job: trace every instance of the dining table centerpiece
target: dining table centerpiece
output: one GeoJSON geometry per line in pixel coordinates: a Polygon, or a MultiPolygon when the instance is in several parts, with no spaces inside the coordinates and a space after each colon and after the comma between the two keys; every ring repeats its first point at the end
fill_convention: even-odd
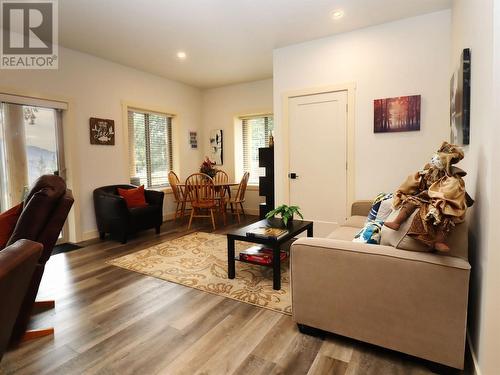
{"type": "Polygon", "coordinates": [[[214,166],[217,164],[208,157],[206,157],[204,161],[202,163],[200,167],[200,173],[203,173],[213,178],[215,177],[217,170],[214,166]]]}

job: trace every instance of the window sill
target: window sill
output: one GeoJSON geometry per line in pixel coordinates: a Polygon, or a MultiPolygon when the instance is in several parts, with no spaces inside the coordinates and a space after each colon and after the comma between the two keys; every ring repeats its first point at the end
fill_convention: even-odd
{"type": "Polygon", "coordinates": [[[252,183],[254,184],[249,183],[247,186],[247,190],[250,191],[259,191],[259,184],[257,183],[252,183]]]}

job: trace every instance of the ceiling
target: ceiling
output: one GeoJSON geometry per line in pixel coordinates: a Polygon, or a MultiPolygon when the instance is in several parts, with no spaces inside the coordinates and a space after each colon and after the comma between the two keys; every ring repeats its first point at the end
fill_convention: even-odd
{"type": "Polygon", "coordinates": [[[276,48],[399,19],[449,8],[452,0],[192,0],[59,0],[59,40],[61,45],[197,87],[206,88],[272,77],[272,51],[276,48]],[[331,17],[332,10],[343,9],[345,16],[335,22],[331,17]],[[179,50],[185,51],[188,57],[182,62],[175,56],[179,50]]]}

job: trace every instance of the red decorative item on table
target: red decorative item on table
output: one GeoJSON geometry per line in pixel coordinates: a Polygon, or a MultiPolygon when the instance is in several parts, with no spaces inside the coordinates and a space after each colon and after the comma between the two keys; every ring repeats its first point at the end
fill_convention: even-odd
{"type": "Polygon", "coordinates": [[[215,177],[217,169],[213,167],[217,164],[216,163],[212,161],[207,157],[206,157],[200,167],[200,173],[203,173],[213,178],[214,177],[215,177]]]}

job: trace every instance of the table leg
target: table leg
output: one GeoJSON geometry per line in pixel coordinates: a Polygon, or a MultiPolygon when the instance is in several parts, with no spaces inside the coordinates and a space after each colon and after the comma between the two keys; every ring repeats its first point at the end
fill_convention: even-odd
{"type": "Polygon", "coordinates": [[[313,225],[311,225],[311,226],[307,228],[307,237],[313,237],[313,225]]]}
{"type": "Polygon", "coordinates": [[[279,245],[275,245],[273,248],[273,289],[276,290],[280,290],[281,288],[281,268],[280,253],[280,249],[279,245]]]}
{"type": "Polygon", "coordinates": [[[228,278],[230,279],[234,279],[235,277],[235,240],[228,237],[227,241],[228,251],[228,278]]]}

